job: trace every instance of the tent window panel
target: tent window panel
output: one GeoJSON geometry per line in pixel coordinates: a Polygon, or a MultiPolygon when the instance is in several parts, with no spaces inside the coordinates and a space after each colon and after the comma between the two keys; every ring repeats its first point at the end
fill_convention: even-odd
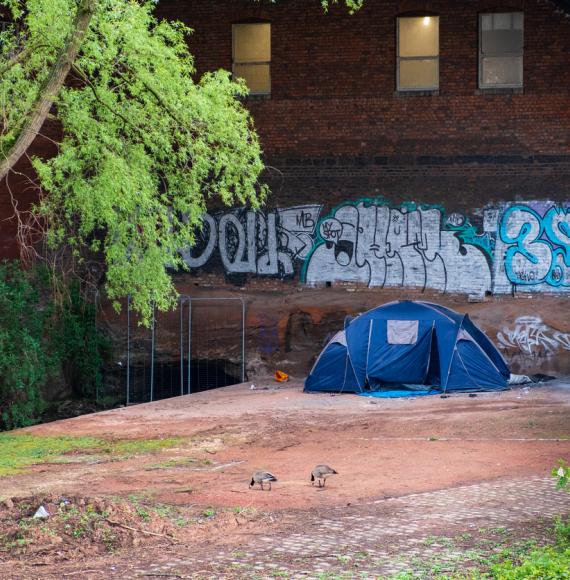
{"type": "Polygon", "coordinates": [[[249,89],[251,94],[270,94],[271,90],[270,77],[271,53],[271,25],[267,23],[243,23],[232,25],[233,37],[233,71],[234,77],[244,79],[249,89]]]}
{"type": "Polygon", "coordinates": [[[410,321],[406,320],[387,320],[387,343],[394,345],[409,345],[417,343],[418,338],[419,320],[414,320],[410,321]]]}

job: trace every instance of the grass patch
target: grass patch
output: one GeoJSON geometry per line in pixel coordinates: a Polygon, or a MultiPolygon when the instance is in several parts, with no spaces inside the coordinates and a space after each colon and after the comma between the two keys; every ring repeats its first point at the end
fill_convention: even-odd
{"type": "Polygon", "coordinates": [[[151,464],[145,467],[146,472],[147,471],[178,468],[191,466],[206,466],[213,465],[213,461],[207,458],[201,459],[190,457],[184,457],[182,458],[173,458],[159,463],[151,464]]]}
{"type": "Polygon", "coordinates": [[[49,459],[77,450],[92,449],[102,442],[92,437],[40,437],[32,435],[22,435],[0,434],[0,477],[16,474],[21,472],[31,465],[44,462],[49,459]]]}
{"type": "Polygon", "coordinates": [[[0,478],[20,473],[35,464],[61,461],[63,455],[78,451],[110,456],[114,459],[125,459],[135,455],[157,452],[174,446],[182,442],[183,438],[148,439],[108,441],[91,437],[48,436],[39,436],[28,434],[11,434],[5,433],[0,435],[0,478]]]}
{"type": "Polygon", "coordinates": [[[96,451],[125,459],[136,455],[158,452],[164,449],[173,447],[183,442],[182,438],[177,437],[175,438],[153,439],[139,439],[111,441],[100,441],[99,447],[96,451]]]}

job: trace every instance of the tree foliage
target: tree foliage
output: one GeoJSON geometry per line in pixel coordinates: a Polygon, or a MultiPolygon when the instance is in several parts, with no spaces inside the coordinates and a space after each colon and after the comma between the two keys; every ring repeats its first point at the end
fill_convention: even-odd
{"type": "Polygon", "coordinates": [[[7,158],[43,98],[53,72],[63,58],[70,66],[71,77],[54,95],[55,112],[64,132],[58,147],[59,153],[51,159],[33,159],[43,194],[36,211],[47,228],[47,238],[51,249],[66,245],[80,262],[85,248],[102,255],[106,264],[106,290],[112,301],[131,293],[133,306],[148,321],[154,304],[161,309],[169,308],[177,297],[167,269],[184,267],[178,249],[192,244],[208,199],[217,196],[223,203],[258,206],[267,192],[257,179],[263,168],[261,149],[249,114],[239,99],[248,91],[243,83],[231,81],[228,71],[212,72],[196,82],[194,64],[186,43],[190,30],[179,22],[158,21],[153,15],[154,2],[127,0],[0,0],[13,13],[14,25],[1,37],[0,98],[4,111],[0,141],[0,153],[7,158]],[[81,11],[92,10],[81,44],[69,63],[69,50],[81,11]]]}
{"type": "Polygon", "coordinates": [[[45,407],[42,394],[50,380],[59,380],[62,374],[73,398],[97,400],[98,390],[102,383],[102,370],[104,363],[111,353],[111,343],[96,323],[95,305],[84,300],[76,280],[72,284],[69,300],[57,309],[50,296],[47,271],[42,267],[23,270],[16,261],[0,263],[0,431],[25,426],[38,422],[45,407]]]}
{"type": "Polygon", "coordinates": [[[28,276],[24,275],[20,269],[13,264],[0,264],[0,431],[23,426],[33,423],[43,409],[43,403],[40,393],[40,388],[45,382],[50,364],[49,358],[42,347],[42,339],[45,327],[46,314],[40,307],[40,296],[28,276]]]}
{"type": "MultiPolygon", "coordinates": [[[[152,14],[157,0],[0,0],[0,6],[10,11],[14,24],[0,35],[0,179],[9,174],[39,132],[51,109],[64,132],[55,158],[32,160],[41,188],[40,200],[32,214],[53,254],[62,249],[75,272],[91,253],[105,260],[105,291],[118,308],[118,299],[130,293],[132,307],[148,322],[154,305],[163,310],[173,305],[177,295],[167,270],[185,267],[178,250],[193,244],[208,199],[217,197],[225,204],[260,206],[268,191],[257,180],[263,168],[261,148],[250,116],[240,99],[248,93],[244,83],[232,81],[227,71],[212,72],[196,82],[194,62],[188,51],[187,38],[191,30],[179,22],[160,21],[152,14]]],[[[318,0],[325,11],[333,4],[343,3],[351,13],[359,9],[364,0],[318,0]]]]}

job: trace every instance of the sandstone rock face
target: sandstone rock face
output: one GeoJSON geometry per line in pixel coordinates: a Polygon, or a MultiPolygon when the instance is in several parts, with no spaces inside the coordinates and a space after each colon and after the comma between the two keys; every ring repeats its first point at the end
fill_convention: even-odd
{"type": "MultiPolygon", "coordinates": [[[[245,379],[253,382],[272,376],[277,369],[287,372],[292,378],[304,379],[327,340],[344,325],[346,316],[355,316],[383,303],[401,299],[413,299],[435,302],[469,315],[501,351],[513,372],[519,374],[546,374],[558,376],[570,375],[570,319],[567,314],[567,298],[554,295],[533,296],[528,294],[499,297],[488,296],[480,301],[469,300],[466,296],[424,292],[365,288],[353,285],[312,288],[299,287],[292,282],[274,281],[271,288],[266,281],[261,285],[240,289],[219,278],[215,288],[196,286],[195,278],[187,275],[177,278],[181,294],[191,291],[193,298],[240,298],[245,304],[244,342],[245,350],[245,379]]],[[[241,301],[196,301],[193,306],[193,317],[191,349],[193,391],[215,386],[215,382],[207,382],[218,373],[220,381],[241,382],[241,301]]],[[[180,326],[180,311],[158,316],[155,334],[155,389],[180,395],[180,355],[182,345],[182,375],[187,386],[188,340],[187,309],[182,307],[184,325],[180,326]]],[[[150,330],[133,330],[131,358],[132,380],[148,387],[150,379],[150,330]]],[[[125,360],[126,317],[122,315],[117,318],[108,317],[109,327],[124,349],[118,358],[125,360]]],[[[116,367],[113,373],[116,390],[124,389],[126,371],[116,367]]]]}

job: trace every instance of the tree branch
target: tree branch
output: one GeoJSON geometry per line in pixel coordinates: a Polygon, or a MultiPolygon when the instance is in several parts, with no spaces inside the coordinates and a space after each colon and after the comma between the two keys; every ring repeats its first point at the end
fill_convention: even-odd
{"type": "Polygon", "coordinates": [[[17,139],[0,163],[0,180],[2,180],[18,161],[34,140],[42,126],[52,106],[54,101],[62,87],[74,61],[77,56],[80,46],[96,8],[97,0],[81,0],[73,25],[73,30],[68,41],[61,51],[58,58],[39,95],[27,121],[23,127],[17,139]]]}
{"type": "Polygon", "coordinates": [[[31,54],[35,51],[48,47],[48,45],[44,44],[36,44],[27,46],[18,52],[13,55],[7,62],[0,67],[0,76],[4,75],[7,72],[14,66],[27,58],[31,54]]]}

